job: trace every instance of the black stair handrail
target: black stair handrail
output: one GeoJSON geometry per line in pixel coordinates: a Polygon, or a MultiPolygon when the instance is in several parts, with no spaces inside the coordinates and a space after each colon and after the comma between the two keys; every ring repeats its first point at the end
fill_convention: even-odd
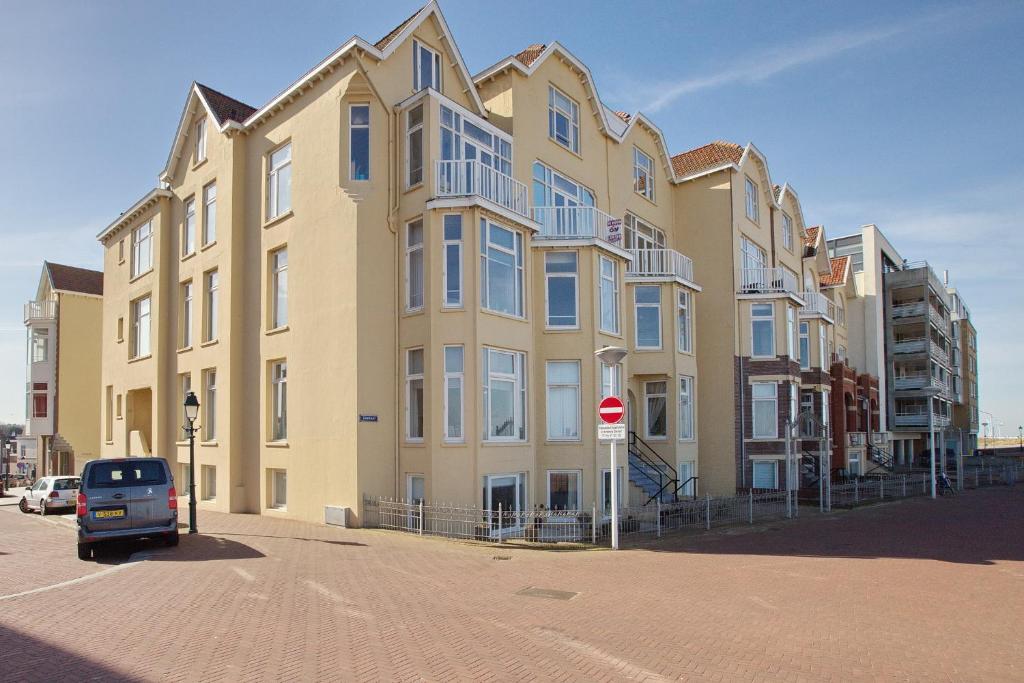
{"type": "MultiPolygon", "coordinates": [[[[654,468],[658,474],[659,478],[656,480],[649,470],[650,466],[649,465],[645,468],[638,465],[636,461],[630,459],[627,464],[634,469],[638,474],[643,476],[654,485],[659,487],[663,486],[663,481],[664,473],[654,468]]],[[[641,461],[639,462],[646,464],[641,461]]]]}
{"type": "Polygon", "coordinates": [[[697,476],[691,476],[686,480],[676,486],[675,490],[676,494],[683,489],[686,485],[690,483],[691,481],[695,483],[694,490],[694,497],[696,494],[696,484],[700,478],[697,476]]]}
{"type": "MultiPolygon", "coordinates": [[[[659,487],[657,492],[650,496],[644,505],[648,504],[654,500],[659,500],[666,489],[670,490],[673,500],[678,500],[678,486],[678,476],[676,470],[649,445],[634,432],[630,431],[630,438],[628,444],[628,454],[642,464],[658,473],[659,479],[657,483],[659,487]],[[660,467],[656,461],[660,461],[665,467],[660,467]]],[[[642,471],[639,466],[633,465],[638,471],[642,471]]],[[[653,479],[649,473],[645,473],[649,479],[653,479]]]]}
{"type": "MultiPolygon", "coordinates": [[[[655,459],[661,462],[667,469],[673,480],[678,480],[678,475],[674,467],[663,458],[634,431],[629,431],[629,448],[630,452],[636,451],[637,455],[644,459],[651,461],[655,459]],[[638,446],[642,446],[648,453],[643,453],[638,446]]],[[[650,462],[657,469],[661,469],[656,463],[650,462]]]]}

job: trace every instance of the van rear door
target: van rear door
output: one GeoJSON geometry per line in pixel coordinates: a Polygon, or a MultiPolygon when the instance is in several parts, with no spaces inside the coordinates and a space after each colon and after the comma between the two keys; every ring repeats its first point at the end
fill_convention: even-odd
{"type": "Polygon", "coordinates": [[[81,522],[85,529],[92,532],[125,529],[131,526],[130,512],[131,494],[130,480],[132,475],[129,462],[124,460],[100,460],[87,463],[81,490],[87,495],[86,507],[87,513],[81,522]]]}
{"type": "Polygon", "coordinates": [[[172,515],[168,505],[170,481],[168,475],[168,467],[162,457],[130,460],[131,474],[131,523],[133,528],[165,526],[169,523],[172,515]]]}

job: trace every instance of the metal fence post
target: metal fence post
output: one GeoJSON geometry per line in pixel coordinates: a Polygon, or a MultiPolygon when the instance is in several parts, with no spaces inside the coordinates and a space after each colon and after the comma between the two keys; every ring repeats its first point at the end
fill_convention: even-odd
{"type": "Polygon", "coordinates": [[[592,504],[592,544],[595,545],[597,544],[597,530],[596,507],[596,502],[592,504]]]}
{"type": "Polygon", "coordinates": [[[657,537],[660,538],[661,536],[661,502],[660,497],[657,501],[657,506],[656,510],[657,518],[656,526],[657,530],[657,537]]]}
{"type": "Polygon", "coordinates": [[[906,475],[901,476],[902,496],[906,498],[906,475]]]}
{"type": "Polygon", "coordinates": [[[793,489],[794,505],[794,516],[798,518],[799,516],[799,489],[793,489]]]}
{"type": "Polygon", "coordinates": [[[748,515],[749,523],[753,525],[753,493],[751,488],[748,492],[748,515]]]}
{"type": "Polygon", "coordinates": [[[498,543],[501,544],[502,542],[502,528],[503,524],[502,515],[502,504],[503,503],[499,502],[498,507],[498,543]]]}
{"type": "Polygon", "coordinates": [[[854,500],[855,504],[859,504],[859,481],[855,478],[854,485],[854,500]]]}
{"type": "Polygon", "coordinates": [[[419,535],[423,535],[424,525],[424,519],[423,515],[424,509],[423,501],[422,498],[419,502],[419,535]]]}
{"type": "Polygon", "coordinates": [[[710,494],[706,494],[706,529],[710,530],[711,526],[710,505],[711,498],[710,494]]]}
{"type": "Polygon", "coordinates": [[[879,489],[880,499],[884,500],[884,480],[883,478],[879,478],[879,489]]]}

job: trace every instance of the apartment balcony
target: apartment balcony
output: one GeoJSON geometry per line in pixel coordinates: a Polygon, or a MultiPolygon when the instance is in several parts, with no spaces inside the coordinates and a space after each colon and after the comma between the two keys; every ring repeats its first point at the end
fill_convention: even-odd
{"type": "Polygon", "coordinates": [[[464,197],[478,197],[492,202],[500,207],[525,218],[530,218],[527,186],[514,178],[476,160],[436,160],[435,165],[435,196],[441,198],[464,197]]]}
{"type": "Polygon", "coordinates": [[[941,380],[926,372],[905,374],[894,378],[894,389],[898,391],[903,390],[913,390],[936,389],[943,390],[948,388],[946,384],[941,380]]]}
{"type": "Polygon", "coordinates": [[[929,339],[922,337],[920,338],[915,338],[899,340],[893,343],[893,353],[900,354],[910,354],[923,353],[928,351],[929,339]]]}
{"type": "Polygon", "coordinates": [[[773,293],[791,294],[799,297],[798,282],[795,274],[781,267],[774,268],[742,268],[741,273],[741,279],[740,294],[773,293]]]}
{"type": "Polygon", "coordinates": [[[531,210],[533,220],[539,225],[540,231],[534,236],[534,240],[561,240],[598,239],[616,247],[622,248],[622,221],[592,206],[534,206],[531,210]]]}
{"type": "Polygon", "coordinates": [[[913,302],[894,304],[891,309],[891,316],[893,319],[914,318],[924,316],[928,308],[926,303],[922,300],[913,302]]]}
{"type": "Polygon", "coordinates": [[[819,292],[810,291],[808,292],[803,292],[799,295],[806,302],[804,307],[800,311],[799,315],[801,318],[818,317],[825,317],[831,320],[835,320],[836,312],[835,304],[827,297],[819,292]]]}
{"type": "Polygon", "coordinates": [[[937,359],[945,365],[949,365],[949,358],[946,349],[941,345],[933,340],[929,340],[929,349],[931,356],[937,359]]]}
{"type": "MultiPolygon", "coordinates": [[[[894,419],[895,426],[910,427],[919,427],[927,429],[929,422],[929,416],[926,409],[921,411],[912,411],[896,412],[894,419]]],[[[949,418],[933,412],[933,424],[936,428],[948,426],[951,423],[949,418]]]]}
{"type": "Polygon", "coordinates": [[[626,278],[675,278],[694,283],[693,264],[691,259],[677,251],[670,249],[630,249],[629,252],[633,259],[627,270],[626,278]]]}
{"type": "Polygon", "coordinates": [[[46,322],[55,320],[57,313],[57,303],[54,299],[44,301],[29,301],[24,306],[24,321],[26,325],[35,322],[46,322]]]}

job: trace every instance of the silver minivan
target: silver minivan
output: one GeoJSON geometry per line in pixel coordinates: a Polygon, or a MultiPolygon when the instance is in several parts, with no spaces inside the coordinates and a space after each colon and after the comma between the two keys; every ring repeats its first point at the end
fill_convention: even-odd
{"type": "Polygon", "coordinates": [[[129,458],[92,460],[85,464],[77,497],[78,555],[80,559],[90,559],[95,543],[113,539],[161,538],[171,547],[179,542],[177,496],[171,471],[165,459],[152,457],[129,458]]]}

